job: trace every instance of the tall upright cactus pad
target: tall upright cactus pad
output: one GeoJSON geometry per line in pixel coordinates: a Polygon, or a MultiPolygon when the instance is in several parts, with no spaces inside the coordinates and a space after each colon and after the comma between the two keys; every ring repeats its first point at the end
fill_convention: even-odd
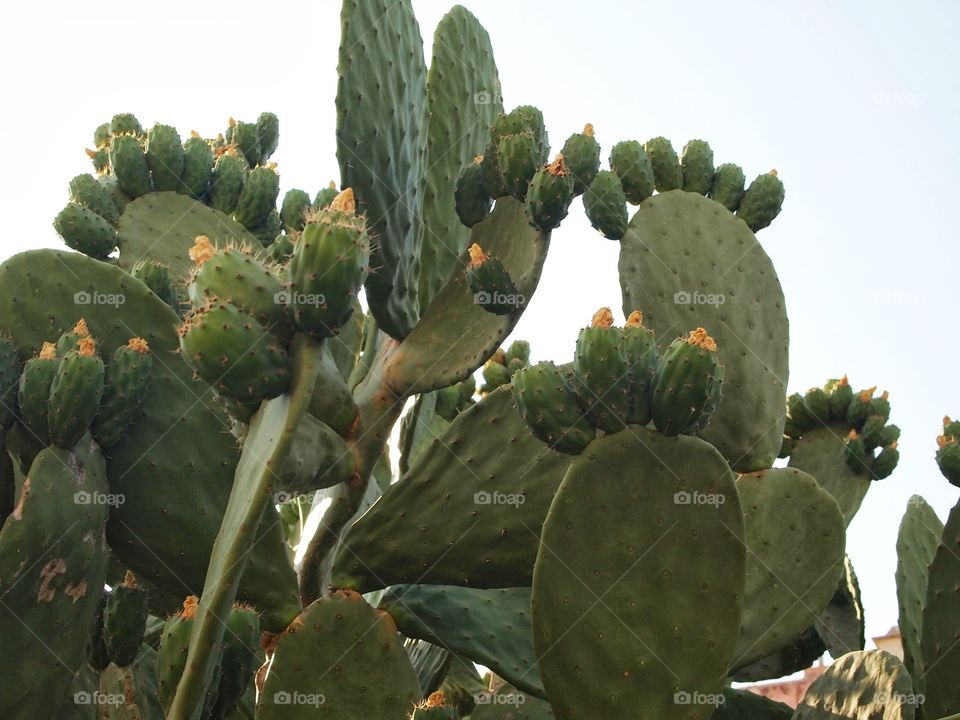
{"type": "Polygon", "coordinates": [[[797,442],[790,455],[789,466],[797,468],[811,475],[836,499],[848,526],[859,509],[870,486],[871,478],[867,472],[858,472],[851,468],[847,462],[847,452],[845,441],[850,428],[842,423],[830,423],[830,424],[807,431],[797,442]]]}
{"type": "Polygon", "coordinates": [[[118,232],[120,250],[119,265],[128,271],[140,260],[154,260],[167,265],[173,282],[185,282],[194,266],[188,252],[198,235],[206,235],[217,247],[224,247],[229,243],[239,246],[248,245],[254,248],[261,247],[261,243],[239,223],[220,211],[206,206],[187,196],[173,192],[159,192],[145,195],[130,203],[121,215],[118,232]]]}
{"type": "Polygon", "coordinates": [[[479,588],[524,586],[530,583],[539,535],[550,501],[569,463],[569,457],[546,448],[530,431],[515,409],[509,388],[500,388],[458,416],[443,435],[432,442],[405,478],[388,488],[381,499],[350,530],[334,567],[333,585],[368,592],[390,584],[417,583],[466,585],[479,588]]]}
{"type": "Polygon", "coordinates": [[[470,259],[466,249],[462,254],[458,268],[434,298],[417,327],[401,344],[385,369],[385,379],[394,392],[402,395],[426,392],[454,384],[464,379],[483,364],[503,342],[513,329],[536,289],[549,246],[549,233],[538,232],[527,223],[522,204],[511,198],[501,198],[489,217],[472,228],[469,242],[501,261],[517,288],[517,310],[506,315],[496,315],[486,311],[477,303],[464,271],[470,259]],[[437,347],[451,348],[450,352],[437,355],[437,347]]]}
{"type": "Polygon", "coordinates": [[[421,235],[421,266],[419,284],[419,304],[425,309],[434,295],[443,287],[466,245],[469,233],[456,214],[454,192],[461,169],[470,163],[486,142],[490,127],[502,109],[500,84],[489,36],[474,15],[458,4],[442,18],[435,31],[432,60],[427,78],[429,121],[427,140],[421,235]]]}
{"type": "Polygon", "coordinates": [[[777,468],[739,477],[737,487],[743,507],[747,553],[746,578],[740,634],[732,666],[739,667],[760,659],[799,637],[815,620],[834,595],[843,569],[845,542],[843,518],[835,500],[807,474],[792,468],[777,468]]]}
{"type": "Polygon", "coordinates": [[[794,712],[793,720],[836,720],[841,717],[850,720],[913,720],[916,714],[917,697],[913,695],[911,679],[902,663],[892,654],[879,650],[850,653],[839,659],[812,683],[794,712]]]}
{"type": "Polygon", "coordinates": [[[102,500],[109,495],[103,456],[87,435],[72,452],[49,447],[38,454],[21,485],[13,512],[6,519],[0,532],[0,631],[5,651],[0,656],[0,672],[5,680],[0,686],[0,706],[7,717],[39,718],[58,717],[58,708],[64,701],[73,676],[85,660],[88,634],[98,606],[107,568],[107,553],[103,532],[109,506],[102,500]]]}
{"type": "Polygon", "coordinates": [[[313,602],[290,625],[279,638],[274,656],[260,693],[257,714],[258,720],[273,720],[291,718],[336,718],[340,720],[406,720],[420,694],[416,675],[398,638],[395,624],[387,613],[373,609],[356,593],[342,590],[313,602]]]}
{"type": "Polygon", "coordinates": [[[923,613],[927,598],[928,570],[934,558],[944,527],[934,511],[921,496],[915,495],[910,498],[900,525],[897,541],[897,563],[896,578],[899,613],[898,625],[901,633],[904,654],[903,661],[914,681],[914,688],[917,693],[923,693],[923,662],[921,648],[923,613]]]}
{"type": "Polygon", "coordinates": [[[929,567],[926,598],[922,613],[921,647],[924,704],[923,711],[926,718],[937,718],[960,713],[960,619],[960,528],[960,502],[950,512],[938,546],[929,567]]]}
{"type": "Polygon", "coordinates": [[[389,588],[381,600],[379,607],[389,612],[404,635],[424,639],[435,643],[490,669],[519,690],[546,699],[536,662],[533,646],[533,630],[530,612],[530,587],[504,588],[486,590],[442,585],[399,585],[389,588]]]}
{"type": "Polygon", "coordinates": [[[377,244],[366,283],[368,302],[380,328],[400,340],[412,330],[420,315],[418,296],[420,264],[420,215],[423,202],[423,182],[426,169],[428,125],[427,76],[420,31],[409,0],[344,0],[341,13],[342,31],[338,66],[337,117],[337,152],[343,186],[355,189],[360,211],[366,214],[377,244]]]}
{"type": "Polygon", "coordinates": [[[598,438],[572,463],[552,503],[542,533],[533,582],[534,641],[544,685],[556,715],[566,718],[634,719],[640,711],[648,719],[704,718],[715,708],[737,642],[745,565],[743,516],[733,476],[721,455],[707,443],[685,436],[670,438],[638,426],[630,426],[624,431],[598,438]]]}
{"type": "MultiPolygon", "coordinates": [[[[209,557],[226,505],[238,456],[227,419],[203,385],[193,379],[187,366],[175,357],[177,315],[142,283],[116,267],[75,253],[41,250],[15,255],[0,266],[0,332],[16,339],[22,359],[31,356],[44,342],[57,337],[83,317],[106,356],[135,335],[146,339],[154,358],[150,387],[138,419],[124,436],[106,452],[110,492],[124,498],[109,509],[108,541],[121,562],[145,578],[176,596],[201,590],[209,557]]],[[[238,597],[265,612],[264,626],[278,631],[298,612],[295,575],[284,553],[280,527],[268,517],[259,530],[260,540],[250,554],[238,597]]]]}
{"type": "Polygon", "coordinates": [[[782,290],[771,261],[748,228],[717,203],[693,192],[671,191],[646,199],[639,207],[621,241],[619,267],[625,315],[640,308],[647,325],[657,333],[658,343],[668,343],[687,327],[704,327],[717,342],[719,362],[725,368],[723,396],[710,424],[701,434],[738,470],[747,472],[769,468],[780,449],[784,419],[784,398],[788,372],[788,323],[782,290]]]}
{"type": "Polygon", "coordinates": [[[816,631],[823,641],[832,657],[837,658],[849,652],[863,650],[865,646],[865,618],[859,583],[851,561],[848,556],[844,562],[844,568],[839,585],[828,605],[819,615],[814,625],[816,631]]]}

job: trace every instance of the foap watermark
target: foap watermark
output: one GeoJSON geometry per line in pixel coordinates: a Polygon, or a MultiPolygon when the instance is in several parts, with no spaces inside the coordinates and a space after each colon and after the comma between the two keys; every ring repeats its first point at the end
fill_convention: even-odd
{"type": "Polygon", "coordinates": [[[918,93],[907,93],[896,91],[882,91],[874,94],[874,103],[881,106],[905,106],[918,107],[926,102],[925,95],[918,93]]]}
{"type": "Polygon", "coordinates": [[[501,95],[495,92],[484,90],[480,90],[473,95],[473,103],[479,105],[500,104],[502,105],[503,100],[501,95]]]}
{"type": "Polygon", "coordinates": [[[717,507],[724,504],[726,500],[724,495],[715,493],[693,492],[683,490],[674,493],[674,504],[681,505],[707,505],[717,507]]]}
{"type": "Polygon", "coordinates": [[[490,492],[486,491],[479,491],[474,494],[474,504],[479,505],[510,505],[517,507],[525,503],[525,495],[520,493],[505,493],[497,491],[490,492]]]}
{"type": "Polygon", "coordinates": [[[516,693],[507,693],[501,694],[484,691],[474,694],[475,705],[511,705],[519,707],[525,703],[526,699],[524,695],[516,693]]]}
{"type": "Polygon", "coordinates": [[[288,491],[278,491],[273,494],[273,500],[274,504],[282,504],[297,499],[305,497],[315,496],[320,491],[312,491],[303,493],[288,491]]]}
{"type": "Polygon", "coordinates": [[[278,705],[303,706],[318,707],[325,704],[325,696],[321,693],[306,693],[299,691],[290,692],[286,691],[279,691],[274,693],[273,698],[273,704],[278,705]]]}
{"type": "Polygon", "coordinates": [[[704,705],[716,707],[724,704],[725,698],[722,693],[714,694],[703,693],[698,691],[691,692],[685,691],[679,691],[674,694],[673,700],[675,705],[704,705]]]}
{"type": "Polygon", "coordinates": [[[698,291],[688,292],[690,291],[682,290],[675,293],[673,297],[674,304],[681,305],[709,305],[718,306],[725,303],[725,295],[716,293],[706,293],[698,291]]]}
{"type": "Polygon", "coordinates": [[[925,701],[925,694],[902,693],[881,691],[874,697],[878,702],[884,704],[891,704],[903,706],[918,707],[922,705],[925,701]]]}
{"type": "Polygon", "coordinates": [[[101,505],[111,507],[119,507],[125,503],[125,496],[122,494],[83,491],[79,491],[73,495],[74,504],[79,505],[101,505]]]}
{"type": "Polygon", "coordinates": [[[493,292],[481,291],[474,294],[474,303],[485,307],[490,306],[502,306],[518,308],[526,305],[526,296],[520,293],[512,294],[497,291],[493,292]]]}
{"type": "Polygon", "coordinates": [[[316,306],[318,307],[326,305],[325,295],[321,293],[305,293],[288,290],[281,290],[274,294],[274,304],[294,306],[316,306]]]}
{"type": "Polygon", "coordinates": [[[125,696],[121,693],[103,693],[99,691],[90,692],[84,691],[79,691],[73,694],[73,701],[75,705],[121,706],[125,701],[125,696]]]}
{"type": "Polygon", "coordinates": [[[79,291],[73,294],[73,302],[77,305],[98,305],[118,307],[125,303],[125,295],[121,293],[107,293],[96,291],[79,291]]]}

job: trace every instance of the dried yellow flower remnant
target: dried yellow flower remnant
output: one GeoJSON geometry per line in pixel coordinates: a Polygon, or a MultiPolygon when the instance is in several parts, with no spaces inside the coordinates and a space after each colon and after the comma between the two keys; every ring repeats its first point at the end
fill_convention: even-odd
{"type": "Polygon", "coordinates": [[[613,315],[611,309],[607,307],[602,307],[592,315],[591,327],[596,327],[609,328],[613,326],[613,315]]]}
{"type": "Polygon", "coordinates": [[[96,341],[88,337],[79,339],[77,344],[78,348],[78,355],[85,357],[93,357],[96,353],[96,341]]]}
{"type": "Polygon", "coordinates": [[[696,347],[699,347],[709,351],[717,351],[717,345],[714,339],[710,337],[704,328],[700,327],[690,332],[687,339],[687,343],[696,347]]]}
{"type": "Polygon", "coordinates": [[[356,214],[356,202],[354,193],[352,189],[348,187],[339,193],[331,202],[329,206],[329,210],[343,212],[350,214],[356,214]]]}
{"type": "Polygon", "coordinates": [[[195,239],[194,245],[188,251],[189,256],[194,263],[199,267],[201,266],[215,254],[216,248],[210,240],[208,236],[204,235],[198,235],[195,239]]]}

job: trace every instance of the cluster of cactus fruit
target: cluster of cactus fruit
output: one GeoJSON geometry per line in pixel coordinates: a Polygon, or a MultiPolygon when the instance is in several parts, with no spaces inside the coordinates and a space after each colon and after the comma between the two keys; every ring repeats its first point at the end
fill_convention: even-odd
{"type": "MultiPolygon", "coordinates": [[[[906,658],[864,651],[863,611],[844,533],[874,481],[891,475],[899,458],[887,393],[854,392],[845,378],[785,399],[790,355],[785,301],[774,267],[755,234],[776,219],[785,196],[775,171],[749,184],[736,164],[716,165],[707,142],[690,140],[679,157],[666,137],[613,144],[606,170],[592,124],[571,135],[552,159],[543,114],[528,104],[504,113],[490,38],[474,16],[458,5],[440,21],[428,70],[410,0],[344,0],[337,100],[339,186],[279,193],[277,116],[236,123],[211,140],[119,114],[94,132],[94,175],[78,176],[54,227],[74,253],[38,249],[0,264],[0,668],[3,717],[228,719],[327,718],[388,720],[546,718],[940,718],[959,713],[958,508],[944,527],[921,498],[912,500],[900,531],[897,581],[906,658]],[[569,362],[532,362],[529,343],[507,340],[537,289],[551,238],[578,195],[591,225],[619,244],[623,326],[603,307],[580,333],[569,362]],[[729,685],[790,674],[828,651],[837,659],[794,711],[729,685]]],[[[945,420],[936,459],[948,481],[960,485],[960,424],[945,420]]]]}

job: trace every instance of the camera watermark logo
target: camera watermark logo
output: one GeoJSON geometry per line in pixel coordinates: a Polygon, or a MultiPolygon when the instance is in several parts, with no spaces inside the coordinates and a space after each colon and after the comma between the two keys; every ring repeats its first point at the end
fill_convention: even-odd
{"type": "Polygon", "coordinates": [[[474,303],[483,306],[490,306],[494,305],[518,308],[526,304],[526,296],[520,293],[514,294],[503,293],[498,291],[493,292],[481,291],[474,294],[474,303]]]}
{"type": "Polygon", "coordinates": [[[288,290],[282,290],[275,293],[273,300],[275,304],[294,306],[311,306],[322,307],[326,305],[325,295],[321,293],[305,293],[288,290]]]}
{"type": "Polygon", "coordinates": [[[673,299],[675,305],[709,305],[718,306],[725,304],[725,294],[707,293],[697,291],[691,292],[684,290],[674,293],[673,299]]]}
{"type": "Polygon", "coordinates": [[[691,492],[685,490],[676,492],[673,499],[676,505],[712,506],[717,507],[724,504],[726,500],[724,495],[715,493],[691,492]]]}
{"type": "Polygon", "coordinates": [[[692,692],[684,691],[680,691],[674,694],[673,701],[675,705],[704,705],[716,707],[724,704],[725,698],[722,693],[716,694],[709,694],[696,691],[692,692]]]}
{"type": "Polygon", "coordinates": [[[121,494],[81,491],[74,493],[73,500],[75,505],[90,505],[114,507],[119,507],[125,503],[125,496],[121,494]]]}
{"type": "Polygon", "coordinates": [[[73,301],[75,305],[97,305],[119,307],[125,303],[125,295],[121,293],[105,293],[97,291],[79,291],[73,294],[73,301]]]}
{"type": "Polygon", "coordinates": [[[79,691],[73,694],[73,703],[76,705],[95,705],[118,706],[125,704],[125,695],[118,693],[105,694],[99,691],[90,692],[84,691],[79,691]]]}
{"type": "Polygon", "coordinates": [[[474,694],[474,700],[476,705],[512,705],[518,707],[524,704],[526,700],[525,694],[509,693],[499,694],[485,691],[474,694]]]}
{"type": "Polygon", "coordinates": [[[874,103],[881,106],[905,106],[918,107],[926,102],[925,95],[918,93],[910,93],[883,91],[874,94],[874,103]]]}
{"type": "Polygon", "coordinates": [[[285,691],[279,691],[274,693],[273,698],[273,704],[278,705],[303,706],[318,707],[325,704],[325,696],[321,693],[306,693],[298,691],[291,692],[285,691]]]}
{"type": "Polygon", "coordinates": [[[880,691],[875,697],[878,702],[884,704],[891,704],[903,706],[920,707],[925,701],[925,694],[919,694],[891,693],[884,691],[880,691]]]}
{"type": "Polygon", "coordinates": [[[473,95],[473,103],[479,105],[502,104],[502,96],[497,93],[486,90],[480,90],[473,95]]]}
{"type": "Polygon", "coordinates": [[[508,505],[518,507],[525,503],[525,495],[521,493],[505,493],[497,491],[490,492],[486,491],[479,491],[474,494],[474,505],[508,505]]]}

